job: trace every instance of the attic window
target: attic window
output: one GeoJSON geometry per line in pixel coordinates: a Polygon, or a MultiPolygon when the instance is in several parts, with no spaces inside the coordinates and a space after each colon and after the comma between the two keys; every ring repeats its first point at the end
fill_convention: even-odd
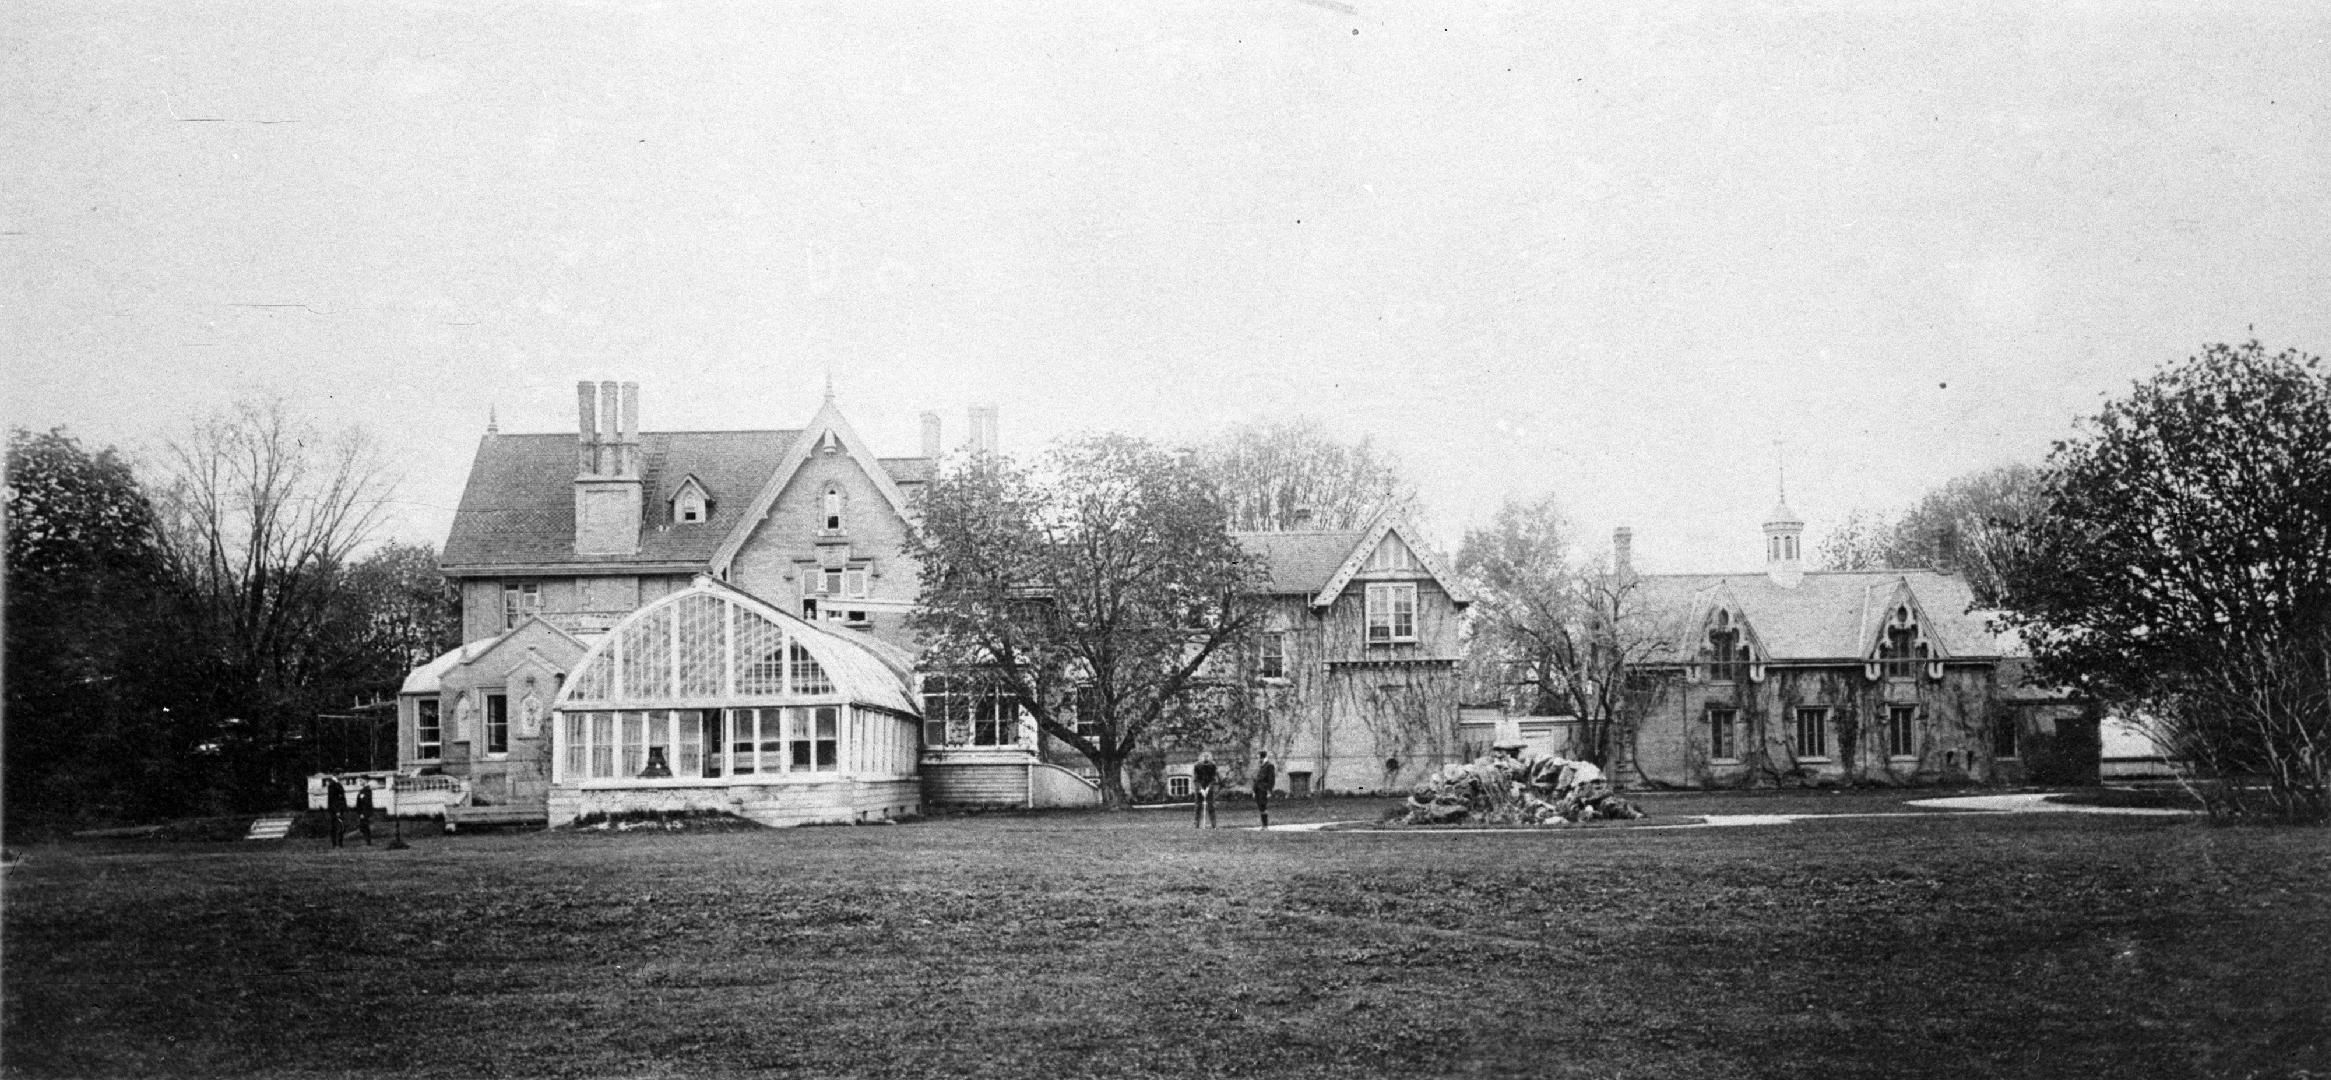
{"type": "Polygon", "coordinates": [[[1365,595],[1366,639],[1369,644],[1416,642],[1417,587],[1412,583],[1367,584],[1365,595]]]}
{"type": "Polygon", "coordinates": [[[822,509],[823,530],[829,533],[840,532],[842,525],[842,510],[843,498],[838,486],[829,485],[823,494],[822,509]]]}
{"type": "Polygon", "coordinates": [[[709,502],[701,488],[690,481],[674,496],[672,518],[675,523],[701,523],[708,519],[709,502]]]}

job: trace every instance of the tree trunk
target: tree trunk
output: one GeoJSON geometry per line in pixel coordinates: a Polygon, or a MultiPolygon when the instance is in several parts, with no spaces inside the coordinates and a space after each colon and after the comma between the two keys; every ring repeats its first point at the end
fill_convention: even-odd
{"type": "Polygon", "coordinates": [[[1100,772],[1100,791],[1103,808],[1114,810],[1125,809],[1132,803],[1124,783],[1124,756],[1112,757],[1097,757],[1093,759],[1100,772]]]}

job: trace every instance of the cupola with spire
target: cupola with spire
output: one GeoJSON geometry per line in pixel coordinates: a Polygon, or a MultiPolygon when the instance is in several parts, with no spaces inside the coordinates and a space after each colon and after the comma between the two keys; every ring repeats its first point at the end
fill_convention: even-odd
{"type": "Polygon", "coordinates": [[[1784,588],[1795,588],[1802,579],[1801,539],[1804,523],[1787,505],[1784,496],[1767,515],[1763,528],[1767,545],[1767,573],[1774,583],[1784,588]]]}

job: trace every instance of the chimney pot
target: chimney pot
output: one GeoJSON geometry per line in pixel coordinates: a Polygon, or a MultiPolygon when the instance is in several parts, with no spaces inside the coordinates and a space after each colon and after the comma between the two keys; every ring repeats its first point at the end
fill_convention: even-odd
{"type": "Polygon", "coordinates": [[[590,474],[596,471],[595,450],[597,425],[596,410],[596,387],[591,381],[580,381],[577,393],[579,442],[579,474],[590,474]]]}

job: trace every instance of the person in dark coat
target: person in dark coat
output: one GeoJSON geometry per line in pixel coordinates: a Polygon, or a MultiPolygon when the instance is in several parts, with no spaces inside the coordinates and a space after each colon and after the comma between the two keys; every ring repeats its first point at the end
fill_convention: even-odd
{"type": "Polygon", "coordinates": [[[1209,751],[1202,751],[1193,769],[1193,777],[1195,804],[1194,813],[1194,827],[1215,827],[1215,791],[1220,773],[1209,751]]]}
{"type": "Polygon", "coordinates": [[[331,845],[335,847],[342,847],[343,827],[343,817],[348,807],[345,790],[336,778],[328,777],[325,782],[326,796],[326,807],[331,845]]]}
{"type": "Polygon", "coordinates": [[[1276,782],[1277,770],[1267,751],[1263,751],[1253,772],[1252,787],[1262,828],[1268,830],[1268,803],[1276,782]]]}
{"type": "Polygon", "coordinates": [[[375,809],[372,786],[368,783],[360,788],[357,795],[354,809],[357,825],[367,846],[371,846],[372,838],[370,819],[375,809]]]}

